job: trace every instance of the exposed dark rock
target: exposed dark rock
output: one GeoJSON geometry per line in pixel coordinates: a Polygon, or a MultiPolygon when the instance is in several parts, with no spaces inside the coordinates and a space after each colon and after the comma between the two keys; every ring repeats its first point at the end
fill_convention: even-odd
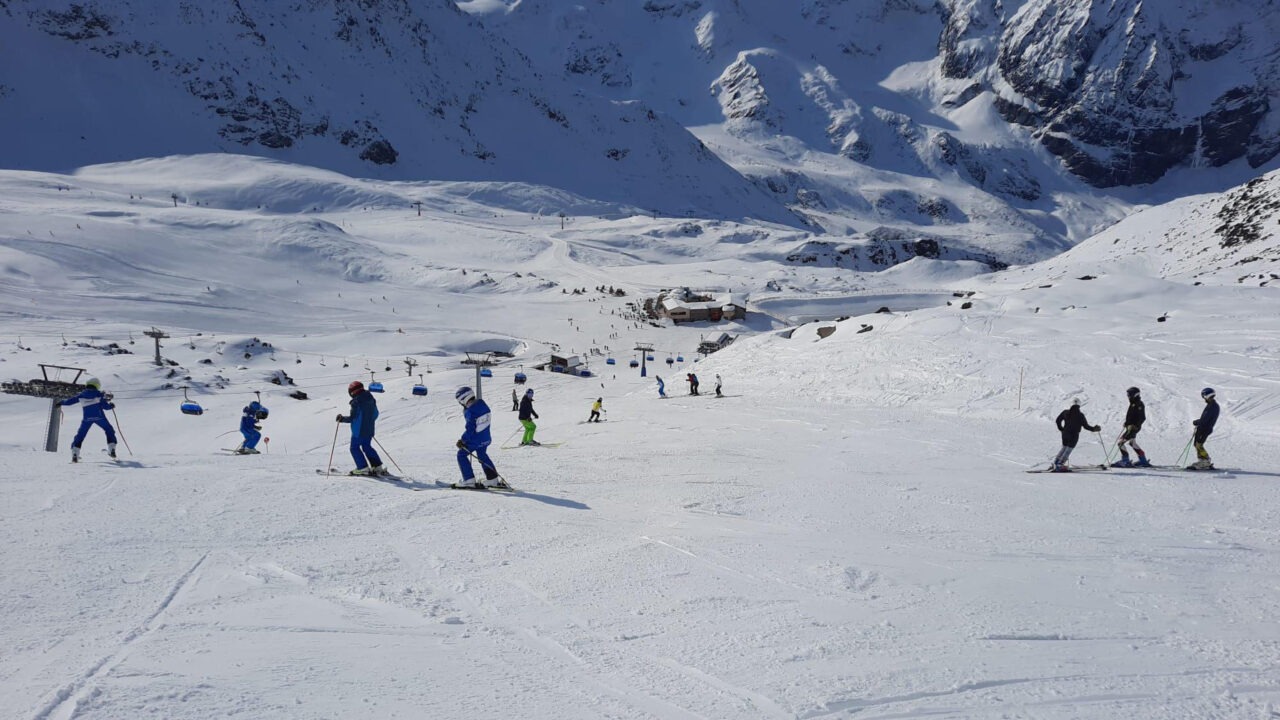
{"type": "Polygon", "coordinates": [[[372,142],[365,146],[359,158],[380,165],[387,165],[394,164],[398,158],[398,153],[391,145],[388,141],[379,139],[372,142]]]}

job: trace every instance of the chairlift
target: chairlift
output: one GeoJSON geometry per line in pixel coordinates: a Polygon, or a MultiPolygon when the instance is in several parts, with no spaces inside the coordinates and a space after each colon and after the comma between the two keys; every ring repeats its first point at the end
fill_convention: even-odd
{"type": "Polygon", "coordinates": [[[371,371],[371,381],[367,388],[369,392],[380,393],[384,393],[384,388],[382,383],[375,380],[373,371],[371,371]]]}
{"type": "Polygon", "coordinates": [[[609,365],[616,365],[616,363],[615,359],[610,357],[606,359],[606,364],[609,365]]]}
{"type": "Polygon", "coordinates": [[[295,354],[295,364],[301,364],[302,362],[301,358],[299,354],[295,354]]]}
{"type": "Polygon", "coordinates": [[[349,364],[345,358],[344,357],[342,367],[344,368],[348,368],[349,366],[349,364]]]}
{"type": "Polygon", "coordinates": [[[527,380],[527,375],[522,372],[517,372],[514,376],[514,382],[517,384],[524,384],[527,380]]]}
{"type": "Polygon", "coordinates": [[[581,377],[592,377],[592,372],[586,369],[581,369],[577,374],[581,377]]]}
{"type": "Polygon", "coordinates": [[[422,379],[421,373],[419,376],[419,383],[414,385],[412,389],[412,394],[415,396],[428,396],[428,389],[425,385],[422,379]]]}
{"type": "Polygon", "coordinates": [[[384,368],[386,372],[391,372],[392,368],[389,362],[390,361],[384,361],[385,367],[386,368],[384,368]]]}
{"type": "Polygon", "coordinates": [[[682,363],[685,361],[683,357],[684,356],[677,356],[676,361],[677,362],[682,363]]]}
{"type": "Polygon", "coordinates": [[[634,368],[636,368],[640,366],[640,362],[637,360],[633,359],[629,361],[629,367],[634,368]]]}
{"type": "Polygon", "coordinates": [[[322,367],[326,367],[325,359],[323,355],[319,361],[319,365],[322,367]]]}
{"type": "Polygon", "coordinates": [[[197,403],[189,399],[188,394],[188,389],[185,385],[182,389],[184,394],[184,400],[180,406],[180,410],[183,414],[192,415],[202,415],[204,411],[202,407],[197,403]]]}
{"type": "Polygon", "coordinates": [[[668,366],[672,366],[674,364],[675,360],[671,357],[666,357],[665,361],[668,366]]]}
{"type": "Polygon", "coordinates": [[[492,378],[493,374],[491,369],[486,367],[481,369],[480,376],[486,378],[492,378]]]}
{"type": "Polygon", "coordinates": [[[652,355],[647,355],[646,357],[647,361],[651,362],[655,361],[655,357],[652,355]]]}

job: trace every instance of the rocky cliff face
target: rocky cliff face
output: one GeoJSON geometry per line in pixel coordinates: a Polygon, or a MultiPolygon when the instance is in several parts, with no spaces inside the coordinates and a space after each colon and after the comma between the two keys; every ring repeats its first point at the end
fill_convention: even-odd
{"type": "Polygon", "coordinates": [[[946,24],[940,40],[943,72],[949,77],[969,79],[994,91],[996,107],[1007,121],[1024,126],[1072,172],[1097,187],[1151,183],[1175,166],[1221,166],[1242,158],[1256,168],[1280,153],[1280,123],[1272,103],[1280,91],[1280,53],[1275,52],[1280,31],[1280,7],[1273,2],[1232,0],[1144,2],[1140,0],[1029,0],[1019,6],[999,0],[953,0],[948,6],[946,24]]]}

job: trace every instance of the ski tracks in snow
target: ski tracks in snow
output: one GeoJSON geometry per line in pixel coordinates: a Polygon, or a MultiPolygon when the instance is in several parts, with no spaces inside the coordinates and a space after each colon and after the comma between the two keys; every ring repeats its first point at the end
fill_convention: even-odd
{"type": "Polygon", "coordinates": [[[96,695],[98,691],[93,687],[96,679],[108,674],[125,660],[136,643],[141,641],[164,626],[163,618],[180,595],[198,580],[200,570],[210,553],[205,552],[180,576],[153,612],[136,627],[124,636],[116,650],[93,665],[76,679],[56,692],[53,698],[34,716],[32,720],[70,720],[76,716],[82,702],[96,695]]]}

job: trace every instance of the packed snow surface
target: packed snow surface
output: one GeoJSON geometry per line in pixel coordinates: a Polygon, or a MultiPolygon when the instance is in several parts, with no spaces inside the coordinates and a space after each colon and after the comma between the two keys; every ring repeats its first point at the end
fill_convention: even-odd
{"type": "Polygon", "coordinates": [[[91,430],[81,465],[67,462],[79,412],[67,407],[58,454],[42,452],[48,402],[4,394],[0,490],[0,717],[9,718],[789,718],[1267,718],[1280,712],[1280,299],[1265,272],[1241,275],[1276,247],[1272,221],[1247,245],[1219,247],[1218,197],[1135,215],[1122,235],[1096,237],[1047,262],[984,275],[959,262],[916,258],[884,274],[786,263],[795,228],[631,215],[585,201],[566,219],[537,210],[555,190],[523,184],[369,182],[276,162],[208,155],[87,168],[71,175],[0,171],[0,377],[36,378],[40,362],[84,368],[116,396],[122,462],[106,462],[102,432],[91,430]],[[452,490],[462,418],[453,391],[476,380],[461,355],[476,348],[506,352],[482,387],[493,412],[494,461],[519,494],[452,490]],[[1142,387],[1149,417],[1138,439],[1158,468],[1033,475],[1060,446],[1051,420],[1077,396],[1102,436],[1084,435],[1072,461],[1095,465],[1120,431],[1128,385],[1142,387]],[[316,474],[350,468],[346,426],[334,427],[350,380],[382,380],[378,440],[406,484],[316,474]],[[742,322],[681,325],[636,320],[628,304],[677,287],[750,294],[751,311],[742,322]],[[1218,472],[1176,470],[1206,385],[1216,388],[1224,414],[1208,444],[1218,472]],[[270,410],[262,456],[233,457],[239,413],[257,389],[270,410]],[[539,440],[559,447],[519,448],[510,391],[519,370],[535,390],[539,440]],[[554,350],[587,358],[593,378],[534,370],[554,350]],[[697,342],[725,331],[738,341],[694,364],[697,342]],[[639,342],[656,346],[645,377],[627,366],[639,342]],[[151,325],[168,331],[161,368],[152,364],[151,325]],[[181,385],[206,413],[180,415],[181,385]],[[584,423],[595,398],[603,398],[606,422],[584,423]],[[688,395],[685,373],[698,373],[702,394],[688,395]],[[1169,262],[1142,262],[1157,247],[1169,262]],[[823,317],[793,328],[789,316],[823,317]]]}

